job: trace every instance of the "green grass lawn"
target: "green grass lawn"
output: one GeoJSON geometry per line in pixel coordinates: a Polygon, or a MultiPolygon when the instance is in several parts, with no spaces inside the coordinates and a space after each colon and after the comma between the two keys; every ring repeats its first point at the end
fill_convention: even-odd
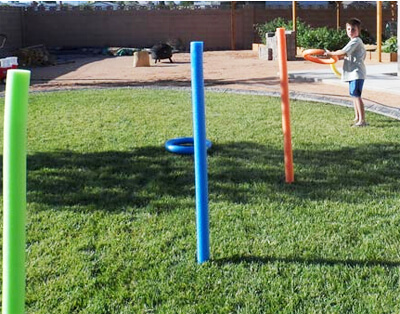
{"type": "Polygon", "coordinates": [[[193,157],[169,154],[163,146],[166,139],[192,135],[192,115],[190,93],[164,90],[115,89],[31,94],[29,103],[28,147],[27,290],[26,303],[27,313],[118,313],[400,313],[400,122],[367,112],[368,128],[350,128],[353,109],[292,100],[291,107],[295,184],[284,184],[283,141],[281,126],[280,99],[257,96],[209,93],[206,98],[207,136],[214,144],[208,156],[211,260],[199,266],[196,261],[196,241],[193,157]]]}

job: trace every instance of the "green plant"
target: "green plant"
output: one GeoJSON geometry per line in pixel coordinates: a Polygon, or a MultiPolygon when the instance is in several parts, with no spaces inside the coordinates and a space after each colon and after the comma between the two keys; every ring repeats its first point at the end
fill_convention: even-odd
{"type": "MultiPolygon", "coordinates": [[[[293,28],[293,22],[292,20],[288,21],[280,17],[269,22],[262,24],[256,24],[255,28],[258,34],[262,40],[265,45],[266,35],[265,37],[266,33],[271,32],[275,32],[277,28],[282,27],[286,29],[287,30],[292,30],[293,28]]],[[[297,19],[296,27],[297,31],[297,37],[300,37],[307,33],[310,29],[310,26],[306,24],[301,19],[297,19]]]]}
{"type": "Polygon", "coordinates": [[[256,24],[255,27],[256,31],[264,44],[266,43],[266,34],[270,32],[275,32],[277,27],[278,28],[283,27],[283,28],[288,29],[293,29],[293,23],[292,21],[288,21],[280,17],[271,21],[261,24],[256,24]]]}
{"type": "Polygon", "coordinates": [[[382,51],[387,53],[396,52],[398,51],[397,41],[397,37],[394,36],[386,40],[382,46],[382,51]]]}
{"type": "MultiPolygon", "coordinates": [[[[296,33],[297,41],[297,46],[309,48],[336,50],[340,49],[348,42],[348,38],[344,30],[336,30],[325,27],[317,28],[312,28],[304,22],[298,19],[296,24],[297,34],[296,33]]],[[[269,22],[262,24],[257,24],[255,28],[265,44],[266,32],[275,32],[276,28],[283,27],[289,30],[293,29],[293,22],[281,18],[277,18],[269,22]]]]}
{"type": "Polygon", "coordinates": [[[362,29],[361,32],[360,37],[362,40],[364,44],[376,44],[376,39],[367,31],[362,29]]]}
{"type": "Polygon", "coordinates": [[[332,50],[337,50],[342,48],[348,42],[348,38],[344,30],[340,30],[332,29],[325,27],[319,28],[310,28],[303,32],[298,34],[297,41],[298,46],[305,48],[325,49],[332,50]]]}

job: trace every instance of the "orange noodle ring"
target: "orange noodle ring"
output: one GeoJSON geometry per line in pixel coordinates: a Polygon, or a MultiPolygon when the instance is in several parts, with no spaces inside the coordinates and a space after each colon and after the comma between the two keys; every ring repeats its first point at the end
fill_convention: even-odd
{"type": "Polygon", "coordinates": [[[317,63],[324,64],[333,64],[337,62],[338,61],[338,57],[336,56],[332,56],[328,59],[324,59],[316,57],[315,55],[320,55],[318,56],[324,55],[325,51],[322,49],[308,49],[303,52],[303,57],[307,60],[317,63]]]}

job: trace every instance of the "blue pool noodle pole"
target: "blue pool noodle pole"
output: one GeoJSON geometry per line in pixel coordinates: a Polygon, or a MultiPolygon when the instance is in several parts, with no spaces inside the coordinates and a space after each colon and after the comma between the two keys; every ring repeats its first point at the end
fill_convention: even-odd
{"type": "Polygon", "coordinates": [[[208,201],[207,155],[206,142],[205,111],[203,68],[203,42],[191,42],[191,78],[192,96],[193,118],[194,150],[195,174],[196,213],[197,239],[197,262],[200,264],[210,259],[209,238],[209,224],[208,201]]]}

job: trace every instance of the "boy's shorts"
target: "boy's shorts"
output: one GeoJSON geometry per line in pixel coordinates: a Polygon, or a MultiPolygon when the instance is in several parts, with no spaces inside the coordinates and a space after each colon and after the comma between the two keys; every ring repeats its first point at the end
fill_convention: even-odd
{"type": "Polygon", "coordinates": [[[349,81],[349,90],[350,96],[355,97],[361,97],[364,81],[364,79],[356,79],[358,80],[349,81]]]}

